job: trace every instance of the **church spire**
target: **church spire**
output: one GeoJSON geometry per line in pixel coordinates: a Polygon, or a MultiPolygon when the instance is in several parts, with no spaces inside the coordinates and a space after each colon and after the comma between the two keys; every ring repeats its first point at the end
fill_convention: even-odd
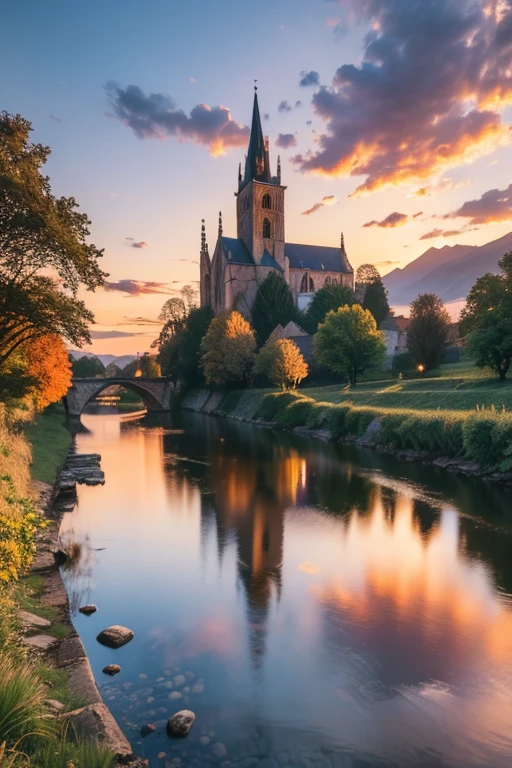
{"type": "Polygon", "coordinates": [[[219,211],[218,230],[218,236],[221,237],[222,237],[223,233],[222,214],[222,213],[223,212],[219,211]]]}
{"type": "Polygon", "coordinates": [[[271,179],[268,158],[268,151],[263,134],[261,122],[257,94],[257,86],[255,86],[253,111],[251,131],[249,146],[246,161],[244,182],[247,183],[254,180],[270,183],[271,179]]]}

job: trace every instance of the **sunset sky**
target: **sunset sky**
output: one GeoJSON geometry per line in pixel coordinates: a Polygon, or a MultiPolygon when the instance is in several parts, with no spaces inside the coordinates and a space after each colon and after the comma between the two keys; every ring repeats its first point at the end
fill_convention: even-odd
{"type": "Polygon", "coordinates": [[[235,236],[235,199],[238,165],[246,152],[254,79],[258,80],[260,106],[274,167],[280,152],[286,193],[286,240],[337,246],[342,230],[353,267],[372,261],[384,272],[413,260],[431,246],[460,243],[480,245],[512,230],[512,1],[506,0],[262,0],[256,2],[191,0],[187,3],[159,0],[74,3],[19,0],[4,7],[2,21],[0,107],[32,121],[33,139],[52,147],[47,169],[55,194],[75,197],[92,220],[92,242],[105,249],[103,268],[110,274],[107,287],[84,297],[96,316],[91,352],[122,354],[147,350],[156,330],[155,322],[161,305],[184,284],[199,280],[200,219],[205,218],[210,252],[214,250],[219,208],[223,214],[225,235],[235,236]]]}

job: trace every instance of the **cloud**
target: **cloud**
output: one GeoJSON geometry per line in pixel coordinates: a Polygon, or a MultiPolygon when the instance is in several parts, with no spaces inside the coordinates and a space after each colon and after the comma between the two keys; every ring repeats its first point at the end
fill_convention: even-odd
{"type": "Polygon", "coordinates": [[[302,101],[298,100],[295,103],[295,108],[301,108],[302,106],[302,101]]]}
{"type": "Polygon", "coordinates": [[[125,332],[113,330],[109,331],[96,331],[92,330],[90,334],[91,339],[106,339],[113,338],[130,337],[144,335],[143,333],[131,332],[125,332]]]}
{"type": "Polygon", "coordinates": [[[120,326],[131,325],[135,325],[139,326],[142,325],[157,326],[161,326],[162,324],[158,319],[154,319],[148,318],[141,316],[132,317],[128,316],[124,316],[122,322],[116,324],[120,326]]]}
{"type": "Polygon", "coordinates": [[[134,238],[128,237],[127,236],[125,244],[129,247],[137,249],[141,249],[146,247],[148,246],[147,242],[143,241],[135,241],[134,238]]]}
{"type": "Polygon", "coordinates": [[[493,189],[484,193],[480,198],[466,202],[457,210],[444,216],[443,218],[468,218],[470,225],[497,223],[512,220],[512,183],[505,190],[493,189]]]}
{"type": "Polygon", "coordinates": [[[313,108],[326,125],[315,150],[295,156],[294,162],[301,171],[333,176],[365,176],[355,194],[374,191],[386,186],[404,184],[431,177],[447,168],[471,161],[510,141],[510,131],[500,115],[512,98],[512,33],[512,7],[508,1],[482,0],[338,0],[355,22],[365,24],[369,30],[364,41],[363,59],[360,65],[344,64],[336,71],[331,87],[321,87],[312,97],[313,108]]]}
{"type": "Polygon", "coordinates": [[[412,215],[412,218],[415,219],[422,215],[423,215],[423,211],[420,211],[412,215]]]}
{"type": "Polygon", "coordinates": [[[128,279],[122,279],[116,282],[106,282],[103,286],[104,290],[109,291],[118,291],[132,297],[148,294],[168,294],[172,292],[169,288],[167,283],[148,281],[140,281],[128,279]]]}
{"type": "MultiPolygon", "coordinates": [[[[376,267],[385,268],[392,265],[400,263],[400,261],[396,260],[385,260],[378,262],[374,263],[375,268],[376,267]]],[[[407,247],[409,246],[405,246],[403,247],[407,247]]]]}
{"type": "Polygon", "coordinates": [[[275,144],[279,147],[286,149],[291,147],[295,147],[297,144],[297,140],[294,134],[284,134],[280,133],[277,138],[275,144]]]}
{"type": "Polygon", "coordinates": [[[368,222],[363,225],[364,228],[372,227],[376,226],[382,228],[394,228],[405,225],[408,220],[408,216],[405,214],[397,212],[393,212],[381,221],[373,220],[368,222]]]}
{"type": "Polygon", "coordinates": [[[59,117],[52,114],[49,114],[48,117],[52,120],[58,123],[62,123],[63,122],[62,118],[59,117]]]}
{"type": "Polygon", "coordinates": [[[265,113],[264,115],[264,119],[267,120],[271,119],[270,118],[270,114],[269,113],[265,113]]]}
{"type": "Polygon", "coordinates": [[[306,123],[307,126],[311,126],[312,125],[312,121],[310,120],[309,119],[306,123]]]}
{"type": "Polygon", "coordinates": [[[193,84],[196,83],[196,79],[193,77],[189,77],[189,82],[193,84]]]}
{"type": "Polygon", "coordinates": [[[440,193],[459,188],[467,186],[474,183],[470,180],[456,182],[451,178],[447,177],[443,177],[433,184],[422,187],[407,195],[408,198],[429,196],[433,194],[440,193]]]}
{"type": "Polygon", "coordinates": [[[284,100],[283,99],[278,106],[278,111],[279,113],[283,113],[292,111],[292,108],[288,101],[284,100]]]}
{"type": "Polygon", "coordinates": [[[320,77],[318,72],[314,71],[307,71],[303,70],[300,74],[301,79],[300,80],[299,85],[303,87],[316,86],[320,85],[320,77]]]}
{"type": "Polygon", "coordinates": [[[329,196],[324,196],[321,201],[314,204],[311,208],[306,210],[302,212],[302,215],[310,215],[314,213],[323,207],[332,205],[337,204],[338,200],[335,196],[331,195],[329,196]]]}
{"type": "Polygon", "coordinates": [[[130,85],[124,90],[115,83],[109,83],[106,87],[107,94],[116,117],[133,130],[136,136],[140,138],[165,139],[173,136],[179,141],[189,141],[206,146],[213,157],[224,154],[228,148],[246,146],[250,129],[233,119],[229,108],[222,106],[211,107],[205,104],[199,104],[192,109],[190,115],[186,115],[169,96],[161,93],[153,93],[146,95],[138,86],[130,85]]]}
{"type": "Polygon", "coordinates": [[[461,229],[446,230],[438,229],[434,229],[421,236],[419,240],[425,240],[443,237],[444,238],[451,237],[467,233],[468,232],[473,231],[478,228],[472,227],[470,228],[466,227],[461,229]]]}

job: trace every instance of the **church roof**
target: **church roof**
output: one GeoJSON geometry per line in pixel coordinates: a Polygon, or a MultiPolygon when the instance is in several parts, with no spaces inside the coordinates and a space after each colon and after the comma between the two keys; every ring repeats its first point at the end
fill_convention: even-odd
{"type": "Polygon", "coordinates": [[[269,253],[265,250],[262,257],[261,262],[261,266],[273,267],[273,268],[277,269],[282,272],[283,271],[281,267],[269,253]]]}
{"type": "MultiPolygon", "coordinates": [[[[253,259],[250,254],[244,243],[241,239],[222,236],[223,243],[226,257],[230,263],[244,265],[251,265],[256,266],[253,259]]],[[[265,250],[263,254],[260,266],[271,267],[276,269],[282,272],[283,270],[271,255],[265,250]]]]}
{"type": "Polygon", "coordinates": [[[268,153],[263,134],[256,90],[254,96],[254,100],[252,122],[250,139],[246,161],[244,183],[255,180],[269,183],[271,180],[268,153]]]}
{"type": "Polygon", "coordinates": [[[331,247],[289,243],[285,243],[285,255],[289,260],[291,269],[307,269],[315,271],[338,272],[345,273],[350,271],[347,267],[348,263],[343,257],[340,247],[331,247]]]}

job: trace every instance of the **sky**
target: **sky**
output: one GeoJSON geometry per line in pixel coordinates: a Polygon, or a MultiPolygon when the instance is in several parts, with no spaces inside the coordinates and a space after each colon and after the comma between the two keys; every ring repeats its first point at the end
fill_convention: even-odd
{"type": "Polygon", "coordinates": [[[119,0],[79,2],[19,0],[3,9],[2,26],[0,108],[31,120],[34,140],[52,147],[46,168],[55,195],[74,196],[91,220],[91,241],[104,250],[102,268],[109,273],[106,288],[82,295],[96,316],[89,352],[127,354],[147,351],[158,330],[157,317],[162,304],[185,284],[197,285],[201,219],[205,219],[210,253],[214,250],[220,209],[226,236],[236,236],[235,201],[238,168],[247,148],[255,79],[273,166],[280,153],[286,194],[286,241],[337,246],[342,231],[353,268],[370,261],[384,273],[418,258],[427,248],[463,243],[479,245],[501,237],[512,229],[512,0],[261,0],[257,2],[191,0],[183,4],[172,0],[119,0]]]}

